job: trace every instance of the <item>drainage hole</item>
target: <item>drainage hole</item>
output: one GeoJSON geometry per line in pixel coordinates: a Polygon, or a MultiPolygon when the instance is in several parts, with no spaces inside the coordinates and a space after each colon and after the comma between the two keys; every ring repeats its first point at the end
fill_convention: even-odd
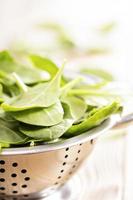
{"type": "Polygon", "coordinates": [[[0,164],[3,165],[5,164],[5,161],[4,160],[0,160],[0,164]]]}
{"type": "Polygon", "coordinates": [[[66,148],[66,151],[70,150],[68,149],[70,148],[66,148]]]}
{"type": "Polygon", "coordinates": [[[58,179],[61,179],[61,176],[58,176],[58,179]]]}
{"type": "Polygon", "coordinates": [[[27,185],[26,184],[24,185],[20,186],[23,188],[27,188],[27,185]]]}
{"type": "Polygon", "coordinates": [[[4,178],[0,178],[0,182],[5,182],[5,179],[4,178]]]}
{"type": "Polygon", "coordinates": [[[30,180],[30,177],[24,177],[26,178],[23,180],[28,181],[30,180]]]}
{"type": "Polygon", "coordinates": [[[91,139],[90,143],[93,144],[93,139],[91,139]]]}
{"type": "Polygon", "coordinates": [[[11,165],[14,167],[17,167],[18,165],[19,164],[15,162],[11,165]]]}
{"type": "Polygon", "coordinates": [[[68,158],[68,155],[65,155],[65,158],[68,158]]]}
{"type": "Polygon", "coordinates": [[[59,171],[62,173],[65,171],[63,170],[59,171]]]}
{"type": "Polygon", "coordinates": [[[78,157],[74,160],[77,161],[78,161],[78,157]]]}
{"type": "Polygon", "coordinates": [[[64,162],[63,165],[66,165],[66,162],[64,162]]]}
{"type": "Polygon", "coordinates": [[[22,169],[21,172],[22,173],[27,173],[27,170],[26,169],[22,169]]]}
{"type": "Polygon", "coordinates": [[[17,183],[12,183],[12,186],[17,186],[17,183]]]}
{"type": "Polygon", "coordinates": [[[19,192],[17,191],[12,191],[13,194],[17,194],[19,192]]]}
{"type": "Polygon", "coordinates": [[[5,187],[0,187],[0,190],[5,190],[5,187]]]}
{"type": "Polygon", "coordinates": [[[17,178],[17,174],[13,173],[12,175],[11,173],[11,177],[15,178],[16,176],[17,178]]]}
{"type": "Polygon", "coordinates": [[[78,153],[82,152],[80,151],[82,150],[78,150],[78,153]]]}
{"type": "Polygon", "coordinates": [[[5,171],[4,167],[3,169],[2,167],[0,170],[0,173],[4,173],[5,171]]]}
{"type": "Polygon", "coordinates": [[[29,197],[29,195],[24,195],[24,197],[29,197]]]}

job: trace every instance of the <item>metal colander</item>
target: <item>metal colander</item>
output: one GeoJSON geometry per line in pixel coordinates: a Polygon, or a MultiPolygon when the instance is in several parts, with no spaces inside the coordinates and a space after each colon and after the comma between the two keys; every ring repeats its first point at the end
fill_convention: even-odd
{"type": "Polygon", "coordinates": [[[106,121],[100,126],[87,133],[74,137],[63,142],[37,146],[33,147],[17,148],[4,149],[0,156],[0,200],[16,200],[37,199],[42,197],[46,197],[64,184],[78,169],[83,162],[90,154],[93,148],[96,138],[100,135],[105,132],[113,126],[116,120],[114,116],[106,121]]]}

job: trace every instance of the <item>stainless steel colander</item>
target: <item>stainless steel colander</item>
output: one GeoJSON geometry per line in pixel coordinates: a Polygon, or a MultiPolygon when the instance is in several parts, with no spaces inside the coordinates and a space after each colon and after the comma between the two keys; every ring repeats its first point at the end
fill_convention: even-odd
{"type": "Polygon", "coordinates": [[[34,199],[48,196],[68,180],[75,173],[86,158],[91,152],[93,148],[96,138],[108,130],[113,127],[116,122],[116,116],[114,116],[109,119],[105,121],[102,125],[90,131],[78,136],[74,137],[63,142],[61,142],[33,147],[17,148],[4,149],[0,156],[0,200],[19,200],[34,199]]]}

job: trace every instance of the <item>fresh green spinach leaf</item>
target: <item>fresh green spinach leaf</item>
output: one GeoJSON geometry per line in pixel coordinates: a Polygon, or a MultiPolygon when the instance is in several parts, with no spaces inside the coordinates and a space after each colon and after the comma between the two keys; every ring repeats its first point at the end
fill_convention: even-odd
{"type": "Polygon", "coordinates": [[[74,120],[69,107],[67,104],[63,104],[64,110],[64,119],[58,124],[50,127],[44,128],[32,126],[27,126],[23,125],[23,127],[21,124],[20,129],[21,132],[29,137],[31,137],[37,139],[43,139],[45,141],[53,140],[58,138],[62,136],[71,126],[73,124],[74,120]]]}
{"type": "Polygon", "coordinates": [[[32,67],[28,67],[18,63],[14,60],[8,51],[4,51],[0,52],[0,71],[9,75],[13,73],[14,72],[18,74],[26,84],[31,84],[44,81],[45,79],[46,81],[46,76],[44,76],[42,72],[32,67]]]}
{"type": "Polygon", "coordinates": [[[60,84],[62,73],[64,67],[62,67],[51,81],[47,83],[38,84],[38,85],[33,87],[28,90],[28,92],[24,93],[17,98],[16,101],[11,104],[7,104],[6,102],[1,105],[4,110],[7,111],[17,111],[24,110],[32,108],[44,107],[48,107],[57,102],[59,98],[60,94],[60,84]]]}
{"type": "Polygon", "coordinates": [[[27,138],[25,135],[18,131],[14,131],[7,127],[2,124],[0,124],[0,128],[1,132],[0,137],[0,143],[9,144],[19,144],[23,143],[21,144],[25,143],[25,142],[27,138]]]}
{"type": "Polygon", "coordinates": [[[82,116],[83,117],[87,109],[87,105],[81,98],[74,96],[68,96],[64,99],[64,103],[65,102],[70,106],[71,112],[75,120],[79,120],[82,116]]]}
{"type": "Polygon", "coordinates": [[[116,102],[114,102],[111,104],[98,109],[95,109],[95,111],[92,111],[91,115],[82,122],[80,124],[74,125],[71,127],[70,128],[63,136],[67,137],[71,137],[87,131],[99,125],[105,120],[112,114],[116,113],[118,110],[120,106],[120,104],[116,102]]]}
{"type": "Polygon", "coordinates": [[[34,65],[36,67],[42,70],[46,71],[51,75],[51,79],[55,76],[58,71],[58,68],[54,62],[47,58],[42,57],[37,55],[30,55],[29,57],[32,62],[34,65]]]}
{"type": "Polygon", "coordinates": [[[12,112],[11,115],[17,120],[24,123],[33,125],[42,126],[52,126],[61,122],[63,119],[64,112],[61,104],[59,100],[58,102],[51,106],[47,108],[37,108],[25,110],[17,112],[12,112]]]}

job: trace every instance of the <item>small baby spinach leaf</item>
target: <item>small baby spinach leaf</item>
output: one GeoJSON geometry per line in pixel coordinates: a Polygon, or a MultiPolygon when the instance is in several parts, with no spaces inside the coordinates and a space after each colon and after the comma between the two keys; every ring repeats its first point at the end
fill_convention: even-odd
{"type": "Polygon", "coordinates": [[[60,95],[62,100],[66,97],[68,93],[72,88],[83,80],[83,78],[81,77],[79,77],[71,81],[64,85],[61,89],[61,95],[60,95]]]}
{"type": "MultiPolygon", "coordinates": [[[[49,59],[47,58],[36,55],[29,55],[29,57],[32,62],[34,66],[35,67],[36,67],[49,73],[51,77],[51,79],[55,76],[59,69],[55,63],[49,59]]],[[[61,80],[61,84],[64,85],[65,85],[67,81],[66,80],[64,76],[62,76],[61,80]]]]}
{"type": "Polygon", "coordinates": [[[47,83],[38,84],[38,85],[33,87],[28,90],[28,92],[24,93],[21,95],[20,95],[18,99],[11,104],[4,103],[2,104],[2,108],[6,111],[17,111],[29,109],[33,108],[44,107],[48,107],[57,102],[60,95],[60,84],[62,73],[64,67],[62,67],[51,81],[47,83]]]}
{"type": "Polygon", "coordinates": [[[44,81],[46,78],[47,77],[43,75],[43,73],[35,68],[31,67],[25,66],[16,62],[12,57],[8,51],[4,51],[0,52],[0,71],[1,71],[9,75],[10,74],[14,72],[18,74],[26,84],[32,84],[38,82],[44,81]]]}
{"type": "Polygon", "coordinates": [[[105,106],[101,108],[96,109],[93,111],[92,111],[91,115],[87,116],[89,117],[84,120],[84,121],[79,124],[74,125],[71,127],[70,128],[63,136],[67,137],[71,137],[87,131],[99,125],[112,114],[116,113],[118,110],[120,106],[119,103],[115,102],[112,103],[112,104],[105,106]]]}
{"type": "Polygon", "coordinates": [[[52,79],[56,74],[58,72],[58,68],[54,62],[47,58],[42,57],[37,55],[30,55],[29,57],[32,62],[34,65],[36,67],[43,70],[48,72],[51,76],[52,79]]]}
{"type": "Polygon", "coordinates": [[[24,123],[33,125],[42,126],[52,126],[61,122],[63,119],[64,112],[61,104],[59,100],[58,102],[51,106],[47,108],[37,108],[25,110],[17,112],[12,112],[11,115],[17,120],[24,123]]]}
{"type": "Polygon", "coordinates": [[[81,98],[74,96],[68,96],[64,99],[64,103],[65,102],[70,106],[71,112],[75,120],[79,120],[85,113],[87,109],[87,105],[81,98]]]}
{"type": "Polygon", "coordinates": [[[73,117],[72,117],[70,109],[68,105],[64,103],[63,105],[64,109],[64,119],[58,124],[50,127],[44,128],[32,126],[21,125],[19,129],[22,133],[30,137],[37,139],[43,139],[43,141],[47,141],[56,139],[60,137],[70,128],[74,121],[73,117]]]}
{"type": "Polygon", "coordinates": [[[0,133],[1,131],[0,138],[0,143],[11,144],[19,144],[23,143],[22,144],[26,142],[24,141],[28,138],[26,136],[18,131],[14,131],[7,127],[2,124],[0,124],[0,131],[1,129],[0,133]]]}
{"type": "Polygon", "coordinates": [[[82,67],[81,72],[85,74],[92,75],[96,76],[106,81],[113,81],[114,79],[112,75],[113,74],[111,74],[105,70],[100,69],[96,68],[83,68],[82,67]]]}
{"type": "Polygon", "coordinates": [[[20,124],[16,121],[8,121],[5,119],[0,117],[0,124],[13,130],[15,130],[19,125],[20,124]]]}

